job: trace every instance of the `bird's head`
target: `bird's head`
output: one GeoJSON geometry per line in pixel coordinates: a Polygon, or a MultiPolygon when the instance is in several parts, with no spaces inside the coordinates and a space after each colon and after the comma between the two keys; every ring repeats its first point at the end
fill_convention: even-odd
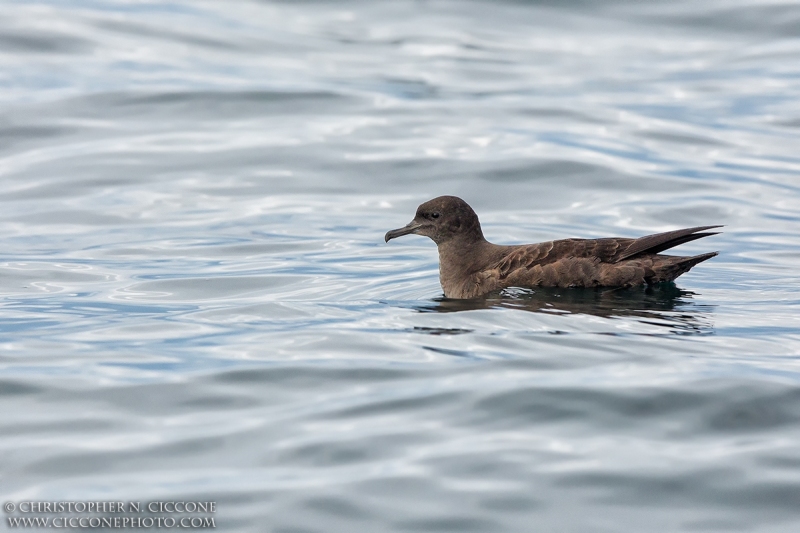
{"type": "Polygon", "coordinates": [[[404,227],[389,231],[385,236],[386,242],[397,237],[410,234],[424,235],[430,238],[439,245],[454,239],[462,237],[478,240],[483,240],[483,236],[478,218],[472,208],[462,199],[452,196],[439,196],[420,205],[413,220],[404,227]]]}

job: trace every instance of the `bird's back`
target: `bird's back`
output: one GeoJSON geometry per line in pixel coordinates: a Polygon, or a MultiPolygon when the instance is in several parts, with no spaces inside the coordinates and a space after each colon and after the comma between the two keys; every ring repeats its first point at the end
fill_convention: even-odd
{"type": "Polygon", "coordinates": [[[657,252],[713,233],[697,233],[709,227],[700,227],[652,235],[638,238],[565,239],[527,245],[507,246],[487,245],[492,247],[494,259],[480,269],[468,276],[442,283],[447,297],[466,298],[479,296],[487,292],[508,287],[626,287],[672,281],[698,263],[718,254],[714,252],[695,256],[678,256],[664,255],[657,252]]]}
{"type": "Polygon", "coordinates": [[[635,240],[620,238],[593,239],[569,239],[536,244],[511,247],[510,251],[497,265],[490,269],[498,281],[499,288],[512,286],[583,287],[623,287],[672,281],[698,263],[716,255],[716,252],[695,256],[675,256],[643,252],[631,258],[618,259],[635,240]]]}

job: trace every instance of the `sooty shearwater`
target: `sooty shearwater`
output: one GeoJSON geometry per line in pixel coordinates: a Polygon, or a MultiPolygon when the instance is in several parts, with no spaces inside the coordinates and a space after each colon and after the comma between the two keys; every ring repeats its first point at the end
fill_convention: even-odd
{"type": "Polygon", "coordinates": [[[477,215],[465,201],[455,196],[440,196],[420,205],[413,220],[404,227],[386,232],[385,241],[408,234],[428,236],[438,245],[440,281],[445,297],[463,299],[478,297],[492,291],[509,287],[626,287],[672,281],[699,263],[717,255],[713,252],[690,257],[665,255],[659,253],[681,244],[719,233],[704,231],[722,226],[701,226],[650,235],[638,238],[563,239],[535,244],[504,246],[490,243],[484,238],[477,215]]]}

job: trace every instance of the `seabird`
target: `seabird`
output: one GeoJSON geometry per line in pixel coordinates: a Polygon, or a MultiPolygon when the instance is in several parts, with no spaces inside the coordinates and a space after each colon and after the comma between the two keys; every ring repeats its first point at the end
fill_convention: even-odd
{"type": "Polygon", "coordinates": [[[464,200],[453,196],[440,196],[420,205],[413,220],[404,227],[386,232],[385,241],[409,234],[428,236],[438,245],[440,281],[445,297],[461,299],[475,298],[506,287],[626,287],[672,281],[699,263],[716,256],[718,251],[689,257],[665,255],[659,253],[681,244],[719,233],[706,231],[720,226],[700,226],[650,235],[639,238],[564,239],[534,244],[504,246],[491,243],[485,239],[477,215],[464,200]]]}

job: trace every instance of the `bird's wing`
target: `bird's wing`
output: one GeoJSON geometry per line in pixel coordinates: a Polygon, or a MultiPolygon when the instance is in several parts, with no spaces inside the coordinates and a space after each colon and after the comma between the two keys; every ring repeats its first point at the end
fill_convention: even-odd
{"type": "Polygon", "coordinates": [[[510,247],[511,251],[502,257],[494,268],[498,271],[500,279],[504,279],[520,269],[530,269],[536,266],[543,266],[570,258],[590,258],[599,262],[609,262],[622,251],[628,248],[634,241],[633,239],[617,238],[605,238],[603,239],[566,239],[535,244],[510,247]]]}
{"type": "Polygon", "coordinates": [[[534,244],[509,247],[510,251],[502,257],[494,267],[501,280],[522,269],[528,270],[536,266],[543,266],[565,260],[589,258],[598,262],[617,263],[644,254],[657,254],[672,247],[718,233],[704,231],[722,226],[701,226],[646,236],[637,239],[623,238],[577,239],[565,239],[534,244]]]}
{"type": "Polygon", "coordinates": [[[622,249],[620,254],[613,258],[613,262],[619,262],[641,254],[656,254],[681,244],[695,240],[704,237],[717,234],[720,232],[705,232],[705,230],[722,227],[718,225],[712,226],[700,226],[645,236],[634,240],[626,247],[622,249]]]}

